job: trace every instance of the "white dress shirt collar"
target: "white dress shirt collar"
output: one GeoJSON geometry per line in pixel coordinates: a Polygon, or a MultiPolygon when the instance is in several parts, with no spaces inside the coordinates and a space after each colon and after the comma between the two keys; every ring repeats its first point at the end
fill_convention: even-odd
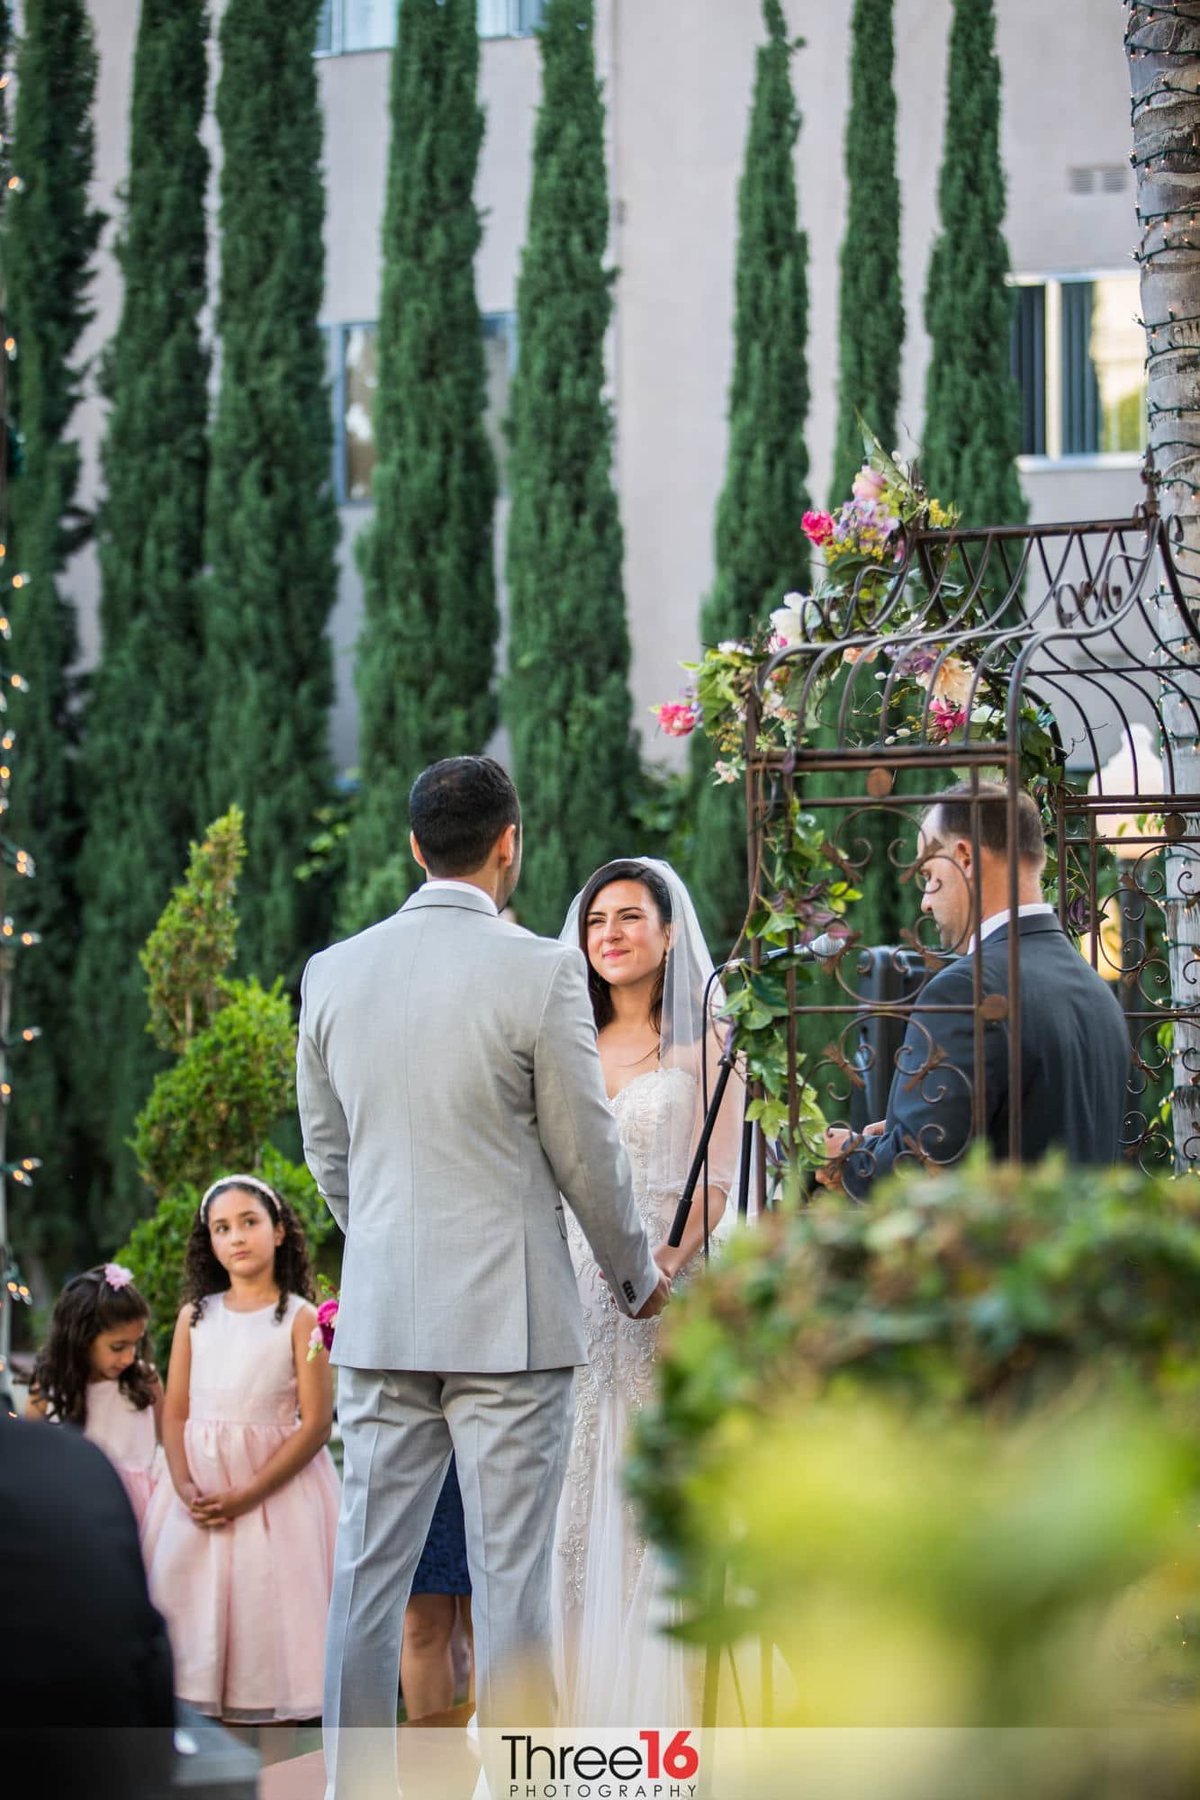
{"type": "MultiPolygon", "coordinates": [[[[992,936],[1008,923],[1011,915],[1006,909],[988,916],[983,921],[978,934],[978,941],[984,941],[992,936]]],[[[1017,910],[1017,917],[1022,918],[1054,914],[1055,908],[1047,902],[1021,904],[1017,910]]],[[[967,955],[974,951],[977,939],[974,933],[967,947],[967,955]]]]}
{"type": "Polygon", "coordinates": [[[492,897],[474,883],[454,878],[445,878],[427,877],[422,885],[424,890],[439,889],[459,890],[464,889],[482,899],[493,914],[499,916],[499,911],[492,897]]]}

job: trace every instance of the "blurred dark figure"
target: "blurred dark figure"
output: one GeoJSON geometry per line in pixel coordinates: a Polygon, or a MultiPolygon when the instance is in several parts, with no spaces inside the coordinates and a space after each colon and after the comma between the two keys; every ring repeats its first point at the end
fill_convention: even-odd
{"type": "Polygon", "coordinates": [[[16,1757],[34,1779],[29,1793],[103,1800],[147,1800],[167,1794],[173,1761],[173,1668],[165,1626],[150,1602],[134,1516],[119,1475],[101,1451],[72,1429],[0,1419],[0,1591],[5,1625],[0,1635],[0,1754],[9,1768],[16,1757]]]}

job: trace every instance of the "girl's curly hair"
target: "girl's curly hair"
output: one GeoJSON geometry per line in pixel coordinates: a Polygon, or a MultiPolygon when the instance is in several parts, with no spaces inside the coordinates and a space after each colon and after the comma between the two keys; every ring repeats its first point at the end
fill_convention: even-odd
{"type": "MultiPolygon", "coordinates": [[[[127,1326],[139,1326],[138,1336],[143,1339],[150,1315],[148,1304],[130,1281],[116,1288],[107,1281],[105,1264],[74,1276],[64,1287],[53,1310],[47,1342],[37,1357],[31,1383],[31,1395],[44,1404],[54,1419],[84,1428],[87,1420],[87,1392],[91,1371],[90,1350],[98,1335],[127,1326]]],[[[152,1366],[140,1356],[117,1378],[119,1387],[137,1410],[147,1409],[156,1399],[157,1381],[152,1366]]]]}
{"type": "Polygon", "coordinates": [[[185,1253],[182,1304],[192,1306],[191,1328],[202,1318],[206,1297],[229,1290],[231,1278],[214,1253],[208,1223],[210,1201],[229,1189],[242,1187],[261,1203],[274,1224],[283,1224],[284,1240],[275,1249],[274,1278],[279,1288],[279,1299],[274,1311],[275,1322],[282,1322],[290,1294],[314,1302],[315,1292],[306,1240],[295,1212],[275,1190],[257,1176],[249,1178],[234,1174],[211,1184],[193,1223],[185,1253]]]}

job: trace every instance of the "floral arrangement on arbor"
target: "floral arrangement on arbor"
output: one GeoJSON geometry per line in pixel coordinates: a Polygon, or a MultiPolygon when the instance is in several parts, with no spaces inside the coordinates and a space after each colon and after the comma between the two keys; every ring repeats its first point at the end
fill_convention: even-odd
{"type": "MultiPolygon", "coordinates": [[[[866,431],[867,460],[854,481],[852,495],[836,513],[807,511],[801,523],[824,562],[810,594],[788,593],[759,630],[708,649],[700,663],[683,665],[692,678],[682,698],[655,709],[661,731],[682,738],[701,726],[716,749],[715,780],[734,782],[745,773],[749,718],[756,716],[758,753],[786,752],[806,744],[820,720],[821,706],[842,666],[873,663],[890,720],[883,742],[919,739],[933,744],[1000,739],[1005,728],[1006,670],[973,662],[961,646],[985,621],[976,615],[948,616],[945,640],[932,636],[927,583],[922,568],[906,561],[914,532],[954,528],[960,513],[927,493],[914,465],[890,454],[866,431]],[[805,659],[782,658],[800,647],[812,653],[805,659]],[[841,643],[840,659],[828,650],[841,643]]],[[[1051,716],[1028,700],[1022,707],[1022,751],[1030,780],[1057,771],[1051,716]]],[[[859,704],[855,709],[856,733],[864,743],[874,741],[882,707],[859,704]]],[[[942,578],[937,589],[944,612],[963,595],[963,588],[942,578]]]]}
{"type": "MultiPolygon", "coordinates": [[[[915,465],[889,453],[864,430],[866,458],[847,501],[835,512],[808,511],[802,527],[823,561],[810,593],[789,593],[757,630],[707,649],[700,663],[683,665],[691,679],[681,698],[657,708],[659,728],[674,738],[702,729],[714,747],[714,780],[729,784],[745,777],[748,755],[795,771],[795,752],[814,744],[836,719],[842,743],[946,747],[1002,741],[1008,730],[1010,653],[990,596],[975,590],[952,533],[960,513],[927,493],[915,465]],[[943,531],[945,539],[923,539],[923,556],[912,555],[915,535],[943,531]]],[[[770,949],[804,949],[820,936],[853,941],[846,910],[861,897],[852,860],[827,836],[828,820],[808,811],[799,792],[772,808],[763,828],[759,881],[741,935],[770,949]]],[[[767,1137],[780,1140],[785,1168],[804,1169],[824,1160],[816,1095],[806,1087],[798,1101],[790,1092],[785,1022],[795,1005],[795,983],[812,978],[812,964],[785,956],[760,969],[731,969],[726,991],[737,1043],[761,1095],[751,1106],[767,1137]]],[[[1016,716],[1023,779],[1044,805],[1065,777],[1052,713],[1026,695],[1016,716]]],[[[1053,891],[1058,871],[1049,866],[1046,877],[1053,891]]]]}

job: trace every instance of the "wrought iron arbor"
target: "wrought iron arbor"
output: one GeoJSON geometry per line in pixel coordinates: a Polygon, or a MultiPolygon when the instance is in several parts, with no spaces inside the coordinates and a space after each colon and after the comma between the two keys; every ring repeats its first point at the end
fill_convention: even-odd
{"type": "MultiPolygon", "coordinates": [[[[854,928],[844,948],[805,980],[793,970],[788,1023],[788,1085],[793,1133],[803,1133],[800,1097],[806,1079],[823,1091],[827,1114],[861,1125],[865,1095],[892,1076],[884,1067],[940,958],[915,885],[917,820],[951,780],[1000,780],[1008,790],[1009,843],[1016,843],[1017,790],[1031,774],[1042,805],[1059,918],[1123,1001],[1132,1040],[1132,1070],[1122,1141],[1125,1155],[1158,1165],[1200,1163],[1200,673],[1200,634],[1172,555],[1171,532],[1151,500],[1128,519],[987,529],[911,532],[892,572],[861,575],[847,592],[805,601],[804,640],[779,649],[761,672],[748,724],[747,790],[750,893],[765,896],[764,840],[797,829],[800,814],[816,815],[826,827],[830,859],[852,883],[883,857],[911,915],[888,959],[891,974],[868,1000],[861,991],[869,960],[854,928]],[[782,749],[762,731],[779,685],[808,727],[796,748],[782,749]]],[[[1010,1090],[1021,1091],[1019,939],[1011,933],[1008,999],[975,991],[982,1020],[1007,1022],[1010,1090]]],[[[1019,1101],[1010,1116],[1010,1155],[1020,1155],[1019,1101]]],[[[1017,910],[1018,869],[1010,860],[1010,910],[1017,910]]],[[[977,1117],[987,1104],[976,1082],[977,1117]]]]}

